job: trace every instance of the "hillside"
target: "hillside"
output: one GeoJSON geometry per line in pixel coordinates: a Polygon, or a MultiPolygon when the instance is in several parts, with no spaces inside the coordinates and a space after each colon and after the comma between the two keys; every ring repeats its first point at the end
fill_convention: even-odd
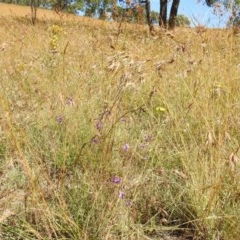
{"type": "MultiPolygon", "coordinates": [[[[30,19],[31,17],[31,9],[32,8],[23,6],[11,4],[0,3],[0,16],[3,17],[7,17],[5,16],[12,17],[25,17],[30,19]]],[[[41,20],[54,19],[58,19],[58,14],[53,11],[48,10],[44,9],[38,9],[37,12],[37,17],[41,20]]],[[[72,15],[68,15],[68,17],[73,17],[72,15]]],[[[65,16],[67,16],[66,13],[65,16]]],[[[64,15],[63,13],[62,15],[64,15]]]]}
{"type": "Polygon", "coordinates": [[[240,172],[239,160],[240,136],[240,101],[239,97],[240,81],[240,38],[229,29],[179,28],[172,32],[156,29],[154,36],[150,35],[146,26],[112,23],[69,15],[59,15],[47,10],[38,10],[39,20],[35,26],[30,25],[29,8],[0,4],[0,210],[0,239],[36,239],[149,240],[217,239],[226,240],[236,240],[239,235],[240,213],[239,188],[240,172]]]}

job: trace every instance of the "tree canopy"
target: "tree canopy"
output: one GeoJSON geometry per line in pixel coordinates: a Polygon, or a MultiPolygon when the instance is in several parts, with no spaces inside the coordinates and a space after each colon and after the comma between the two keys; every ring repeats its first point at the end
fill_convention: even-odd
{"type": "Polygon", "coordinates": [[[226,10],[230,11],[231,15],[228,24],[228,25],[232,26],[231,25],[240,27],[240,0],[206,0],[206,4],[210,7],[214,7],[218,8],[220,5],[221,4],[226,10]]]}
{"type": "Polygon", "coordinates": [[[190,26],[190,22],[191,24],[190,20],[184,15],[180,14],[176,17],[176,26],[182,26],[186,27],[190,26]]]}

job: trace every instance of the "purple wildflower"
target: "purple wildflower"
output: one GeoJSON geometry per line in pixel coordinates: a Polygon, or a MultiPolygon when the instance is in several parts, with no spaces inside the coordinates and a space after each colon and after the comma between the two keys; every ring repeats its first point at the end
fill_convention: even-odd
{"type": "Polygon", "coordinates": [[[123,191],[119,191],[119,197],[120,199],[124,199],[125,197],[125,193],[123,191]]]}
{"type": "Polygon", "coordinates": [[[112,182],[117,184],[120,183],[121,183],[121,178],[117,176],[114,176],[112,180],[112,182]]]}
{"type": "Polygon", "coordinates": [[[131,202],[129,200],[126,202],[126,206],[130,207],[131,206],[131,202]]]}
{"type": "Polygon", "coordinates": [[[122,117],[120,120],[121,122],[126,123],[126,118],[122,117]]]}
{"type": "Polygon", "coordinates": [[[125,152],[129,150],[130,146],[127,142],[123,147],[123,149],[125,152]]]}
{"type": "Polygon", "coordinates": [[[96,124],[96,126],[97,130],[101,130],[103,127],[103,125],[101,121],[98,121],[96,124]]]}
{"type": "Polygon", "coordinates": [[[58,116],[57,118],[57,122],[60,124],[64,123],[63,122],[63,117],[62,116],[58,116]]]}
{"type": "Polygon", "coordinates": [[[94,136],[96,137],[93,137],[91,141],[92,143],[97,144],[99,143],[99,139],[98,136],[94,136]]]}
{"type": "Polygon", "coordinates": [[[74,105],[74,102],[72,97],[69,97],[66,102],[67,105],[72,106],[74,105]]]}

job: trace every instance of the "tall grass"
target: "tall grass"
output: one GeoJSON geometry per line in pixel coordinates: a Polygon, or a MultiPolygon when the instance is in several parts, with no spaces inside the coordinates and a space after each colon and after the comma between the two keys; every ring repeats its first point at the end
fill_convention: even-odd
{"type": "Polygon", "coordinates": [[[35,28],[26,22],[9,17],[0,18],[0,74],[1,78],[0,95],[1,124],[0,133],[1,186],[0,207],[1,239],[160,239],[181,237],[185,239],[238,239],[240,217],[239,156],[240,123],[239,80],[239,36],[233,35],[230,30],[212,30],[178,29],[173,33],[157,32],[155,36],[149,36],[143,27],[134,29],[126,26],[120,35],[116,24],[97,22],[89,22],[83,19],[70,22],[51,20],[38,23],[35,28]]]}

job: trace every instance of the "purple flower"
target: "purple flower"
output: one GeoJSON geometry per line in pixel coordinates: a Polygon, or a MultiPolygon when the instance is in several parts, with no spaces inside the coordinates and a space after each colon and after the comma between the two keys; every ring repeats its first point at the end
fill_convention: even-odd
{"type": "Polygon", "coordinates": [[[58,116],[57,118],[57,122],[60,124],[64,123],[63,122],[63,117],[62,116],[58,116]]]}
{"type": "Polygon", "coordinates": [[[129,150],[130,146],[127,142],[123,147],[123,149],[125,152],[129,150]]]}
{"type": "Polygon", "coordinates": [[[97,130],[101,130],[103,127],[103,125],[101,121],[98,121],[96,124],[96,126],[97,130]]]}
{"type": "Polygon", "coordinates": [[[131,202],[129,200],[126,202],[126,206],[130,207],[131,206],[131,202]]]}
{"type": "Polygon", "coordinates": [[[67,105],[72,106],[74,105],[74,102],[72,97],[69,97],[66,102],[67,105]]]}
{"type": "Polygon", "coordinates": [[[124,199],[125,197],[125,193],[123,191],[119,191],[119,197],[120,199],[124,199]]]}
{"type": "Polygon", "coordinates": [[[93,137],[91,141],[92,143],[97,144],[99,143],[99,139],[98,136],[94,136],[96,137],[93,137]]]}
{"type": "Polygon", "coordinates": [[[117,176],[114,176],[112,180],[112,182],[117,184],[120,183],[121,183],[121,178],[117,176]]]}
{"type": "Polygon", "coordinates": [[[121,122],[126,123],[126,118],[122,117],[120,120],[121,122]]]}

